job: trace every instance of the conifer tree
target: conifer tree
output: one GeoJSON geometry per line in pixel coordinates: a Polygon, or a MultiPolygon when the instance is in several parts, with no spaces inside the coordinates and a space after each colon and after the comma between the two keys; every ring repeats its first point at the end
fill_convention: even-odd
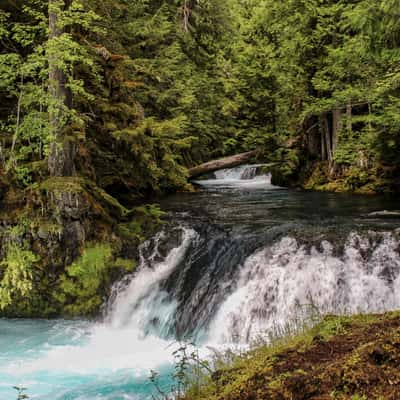
{"type": "Polygon", "coordinates": [[[74,166],[75,150],[73,141],[66,135],[67,111],[72,105],[72,95],[71,91],[67,86],[67,77],[60,64],[60,60],[64,58],[63,54],[59,54],[64,51],[58,42],[64,32],[64,28],[61,20],[63,11],[67,11],[71,4],[70,0],[49,0],[49,7],[48,11],[49,19],[49,41],[48,52],[49,74],[49,93],[51,97],[49,108],[49,112],[52,140],[48,157],[48,161],[49,171],[52,176],[71,176],[74,172],[74,166]]]}

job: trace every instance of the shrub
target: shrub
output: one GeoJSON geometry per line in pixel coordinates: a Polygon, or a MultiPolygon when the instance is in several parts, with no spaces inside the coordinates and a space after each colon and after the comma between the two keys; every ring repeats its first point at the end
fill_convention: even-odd
{"type": "Polygon", "coordinates": [[[36,255],[31,251],[26,249],[21,245],[13,243],[9,243],[6,258],[0,262],[0,269],[2,273],[2,278],[0,284],[0,310],[3,310],[20,299],[29,295],[33,288],[33,270],[34,264],[40,260],[40,257],[36,255]]]}

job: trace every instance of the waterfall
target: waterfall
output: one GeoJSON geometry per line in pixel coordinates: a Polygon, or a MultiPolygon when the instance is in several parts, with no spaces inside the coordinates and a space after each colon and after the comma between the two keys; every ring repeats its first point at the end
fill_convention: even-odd
{"type": "Polygon", "coordinates": [[[256,165],[252,166],[249,166],[245,168],[240,177],[241,180],[249,180],[254,179],[257,175],[258,170],[258,166],[256,165]]]}
{"type": "Polygon", "coordinates": [[[140,247],[140,265],[135,273],[121,282],[115,285],[111,303],[108,309],[107,322],[115,328],[121,328],[132,326],[145,334],[152,330],[159,335],[165,334],[169,329],[169,325],[176,308],[175,302],[169,299],[168,293],[162,290],[160,285],[180,263],[183,259],[190,243],[196,239],[196,232],[190,229],[176,228],[167,235],[165,231],[160,233],[140,247]],[[178,245],[170,250],[167,255],[163,255],[161,247],[171,243],[174,234],[179,236],[178,245]]]}
{"type": "Polygon", "coordinates": [[[231,186],[242,187],[267,186],[272,187],[271,182],[272,177],[270,173],[266,173],[262,171],[263,164],[259,164],[255,165],[243,165],[235,168],[225,169],[214,172],[214,179],[208,179],[198,180],[194,182],[203,186],[231,186]]]}
{"type": "Polygon", "coordinates": [[[39,350],[39,357],[25,358],[21,361],[0,365],[0,378],[2,373],[14,375],[22,373],[26,375],[47,371],[59,379],[59,375],[70,374],[86,374],[98,376],[108,375],[110,370],[119,371],[133,368],[136,377],[147,377],[151,369],[173,363],[172,350],[176,340],[168,334],[176,312],[176,302],[160,285],[185,258],[189,244],[196,243],[197,235],[193,229],[178,227],[160,233],[140,247],[140,264],[135,273],[127,277],[115,285],[104,323],[75,323],[70,330],[68,344],[57,344],[65,331],[64,323],[57,323],[50,337],[39,350]]]}
{"type": "Polygon", "coordinates": [[[275,244],[264,248],[249,257],[241,268],[234,290],[221,305],[209,331],[209,340],[216,343],[249,342],[276,330],[284,332],[286,324],[300,322],[307,318],[307,313],[316,312],[322,314],[375,313],[400,308],[400,266],[399,241],[393,234],[369,232],[363,235],[351,233],[348,238],[342,255],[335,254],[335,247],[327,241],[321,241],[319,249],[313,246],[309,249],[294,238],[285,237],[275,244]]]}
{"type": "Polygon", "coordinates": [[[214,260],[208,258],[209,264],[204,266],[204,275],[197,278],[198,274],[196,260],[205,260],[201,254],[207,252],[212,254],[214,244],[200,238],[200,234],[191,229],[180,228],[181,232],[180,244],[170,250],[164,258],[160,256],[159,247],[170,234],[162,233],[156,236],[150,257],[143,259],[143,253],[147,245],[142,250],[142,262],[138,271],[124,287],[116,286],[117,294],[110,309],[108,320],[113,327],[135,326],[144,335],[151,332],[163,337],[178,331],[197,337],[198,330],[206,331],[206,341],[214,345],[230,343],[249,343],[264,335],[285,329],[285,324],[300,323],[312,312],[340,314],[370,312],[382,312],[400,307],[400,266],[399,241],[395,234],[388,232],[378,233],[371,231],[360,234],[355,232],[349,234],[342,250],[326,240],[310,246],[293,237],[285,236],[272,244],[263,246],[240,260],[232,258],[233,251],[244,252],[235,240],[225,248],[224,253],[214,255],[214,260]],[[178,265],[187,273],[176,275],[178,265]],[[197,258],[191,259],[191,252],[197,253],[197,258]]]}
{"type": "Polygon", "coordinates": [[[256,164],[254,165],[244,165],[234,168],[219,170],[214,173],[217,180],[250,180],[254,179],[258,177],[261,179],[266,177],[270,178],[270,173],[261,173],[258,175],[260,168],[264,166],[264,164],[256,164]]]}

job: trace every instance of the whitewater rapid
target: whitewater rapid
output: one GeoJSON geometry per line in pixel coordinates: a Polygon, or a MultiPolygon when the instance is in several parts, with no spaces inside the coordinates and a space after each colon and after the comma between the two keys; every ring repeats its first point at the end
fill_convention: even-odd
{"type": "Polygon", "coordinates": [[[233,187],[240,188],[267,188],[271,190],[275,188],[271,183],[272,177],[271,173],[259,173],[260,169],[265,166],[262,164],[258,164],[256,165],[246,165],[233,168],[220,170],[213,173],[213,178],[211,179],[195,180],[194,182],[200,186],[211,187],[215,186],[225,188],[233,187]]]}
{"type": "Polygon", "coordinates": [[[264,248],[249,257],[242,267],[234,289],[221,306],[211,326],[209,336],[210,340],[218,343],[235,342],[248,343],[261,338],[268,339],[268,335],[275,335],[290,329],[290,325],[300,325],[310,317],[336,314],[377,313],[400,308],[400,270],[399,241],[389,231],[378,235],[373,232],[361,235],[354,232],[348,236],[345,246],[344,253],[340,256],[334,254],[334,246],[327,241],[322,241],[319,250],[314,246],[308,249],[294,238],[285,237],[275,244],[264,248]]]}

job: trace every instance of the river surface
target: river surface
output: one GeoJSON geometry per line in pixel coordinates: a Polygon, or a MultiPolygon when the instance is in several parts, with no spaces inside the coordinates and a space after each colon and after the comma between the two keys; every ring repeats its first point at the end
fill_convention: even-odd
{"type": "Polygon", "coordinates": [[[200,352],[232,346],[247,346],[258,339],[285,332],[312,314],[376,312],[400,308],[400,218],[398,202],[394,199],[296,191],[271,186],[269,175],[256,176],[254,167],[244,167],[218,172],[213,179],[201,181],[197,192],[174,195],[160,201],[162,208],[168,212],[165,228],[141,247],[141,262],[136,272],[115,285],[102,322],[76,321],[0,320],[0,400],[16,399],[17,393],[13,386],[26,387],[29,398],[48,400],[130,399],[141,400],[150,399],[154,389],[148,378],[152,369],[160,373],[160,385],[167,390],[171,382],[170,376],[178,341],[193,341],[200,352]]]}

